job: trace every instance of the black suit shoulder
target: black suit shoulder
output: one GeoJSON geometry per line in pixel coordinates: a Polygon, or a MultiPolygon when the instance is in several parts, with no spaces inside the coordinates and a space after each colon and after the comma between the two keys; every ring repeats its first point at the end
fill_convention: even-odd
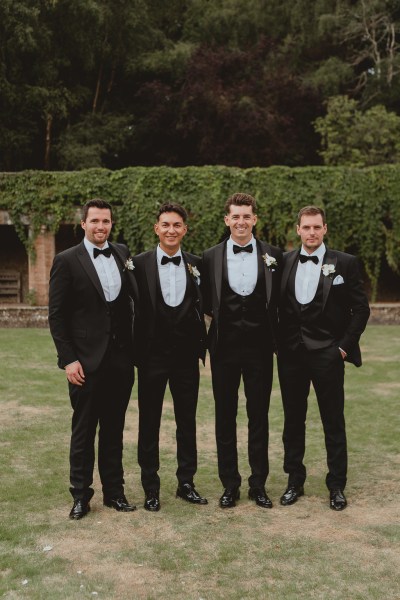
{"type": "Polygon", "coordinates": [[[224,240],[224,241],[214,246],[207,249],[203,252],[203,259],[210,259],[215,253],[219,249],[223,248],[226,244],[226,240],[224,240]]]}
{"type": "Polygon", "coordinates": [[[155,250],[153,247],[153,249],[146,251],[143,252],[134,256],[133,259],[134,262],[139,261],[137,262],[142,262],[146,260],[152,256],[155,255],[155,250]]]}
{"type": "Polygon", "coordinates": [[[193,262],[197,262],[201,261],[201,257],[197,255],[184,251],[182,251],[182,254],[189,260],[193,262]]]}
{"type": "Polygon", "coordinates": [[[186,263],[194,266],[200,271],[201,271],[203,262],[201,257],[197,255],[183,251],[182,254],[184,259],[186,263]]]}

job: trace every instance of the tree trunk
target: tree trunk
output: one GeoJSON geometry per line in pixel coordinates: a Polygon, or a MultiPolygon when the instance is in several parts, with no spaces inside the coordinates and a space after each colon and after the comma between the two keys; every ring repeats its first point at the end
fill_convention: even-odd
{"type": "MultiPolygon", "coordinates": [[[[114,84],[116,69],[116,61],[114,61],[112,66],[112,70],[111,73],[106,92],[107,96],[110,93],[113,88],[114,84]]],[[[105,97],[102,105],[101,112],[101,113],[104,111],[106,102],[106,97],[105,97]]]]}
{"type": "Polygon", "coordinates": [[[101,82],[103,74],[103,64],[102,62],[99,69],[97,81],[95,95],[93,101],[92,110],[92,114],[95,114],[97,110],[97,106],[99,98],[101,86],[101,82]]]}
{"type": "Polygon", "coordinates": [[[51,114],[47,114],[46,117],[46,127],[45,144],[44,165],[44,169],[46,170],[50,170],[50,162],[51,140],[51,132],[53,117],[51,114]]]}

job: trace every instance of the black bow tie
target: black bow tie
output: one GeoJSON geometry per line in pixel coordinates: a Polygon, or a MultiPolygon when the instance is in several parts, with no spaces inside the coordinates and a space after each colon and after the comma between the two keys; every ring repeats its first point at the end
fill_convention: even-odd
{"type": "Polygon", "coordinates": [[[319,260],[317,256],[313,256],[300,254],[299,257],[302,264],[310,260],[311,261],[316,265],[318,265],[319,260]]]}
{"type": "Polygon", "coordinates": [[[181,261],[181,256],[168,257],[165,255],[164,255],[161,260],[161,264],[164,265],[170,262],[171,262],[177,266],[179,266],[181,261]]]}
{"type": "Polygon", "coordinates": [[[95,259],[101,254],[108,258],[111,256],[111,249],[112,248],[108,247],[104,249],[94,248],[93,251],[93,255],[95,259]]]}
{"type": "Polygon", "coordinates": [[[246,252],[251,253],[253,252],[253,248],[252,244],[249,244],[249,245],[242,247],[244,246],[233,245],[233,250],[234,254],[236,254],[242,252],[246,252]]]}

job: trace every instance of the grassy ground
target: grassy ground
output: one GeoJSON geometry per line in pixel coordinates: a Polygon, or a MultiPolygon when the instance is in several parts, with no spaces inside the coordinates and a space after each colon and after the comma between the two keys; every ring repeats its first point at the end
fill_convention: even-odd
{"type": "Polygon", "coordinates": [[[0,466],[1,472],[0,597],[7,599],[66,599],[97,598],[121,600],[174,598],[199,600],[230,599],[288,599],[399,600],[400,545],[399,460],[399,395],[400,327],[369,326],[363,338],[364,368],[346,367],[346,413],[349,447],[348,509],[341,514],[329,510],[324,480],[326,469],[322,432],[314,397],[310,397],[306,461],[308,472],[305,497],[292,507],[281,507],[278,501],[287,481],[282,469],[282,413],[278,386],[274,387],[270,415],[270,437],[271,473],[267,487],[275,507],[271,510],[260,509],[247,499],[246,422],[242,400],[238,419],[241,469],[243,480],[242,497],[235,509],[223,511],[217,507],[222,488],[217,476],[211,387],[208,367],[203,369],[198,415],[199,470],[195,481],[200,492],[210,500],[207,507],[195,507],[175,498],[175,449],[173,412],[169,396],[165,403],[162,426],[161,479],[161,512],[152,515],[143,509],[143,496],[136,459],[137,416],[135,388],[128,412],[125,439],[126,494],[139,508],[132,514],[121,514],[103,506],[97,474],[91,515],[76,523],[67,519],[71,504],[68,489],[68,452],[71,412],[64,373],[56,368],[54,348],[48,330],[0,330],[0,466]]]}

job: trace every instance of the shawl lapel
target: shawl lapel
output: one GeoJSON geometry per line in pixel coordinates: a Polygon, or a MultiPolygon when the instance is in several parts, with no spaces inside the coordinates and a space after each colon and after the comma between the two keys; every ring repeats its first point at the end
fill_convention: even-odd
{"type": "Polygon", "coordinates": [[[157,264],[157,253],[155,248],[149,255],[146,262],[145,269],[149,292],[154,312],[156,312],[157,284],[158,271],[157,264]]]}
{"type": "Polygon", "coordinates": [[[214,268],[214,282],[218,309],[221,303],[222,283],[223,261],[226,254],[226,242],[224,242],[215,247],[214,255],[214,259],[212,263],[214,268]]]}
{"type": "Polygon", "coordinates": [[[273,280],[272,279],[272,269],[268,268],[262,255],[269,254],[269,256],[271,251],[269,245],[264,242],[256,240],[256,244],[258,252],[258,267],[260,270],[260,266],[264,271],[265,275],[266,297],[267,301],[267,305],[269,305],[271,297],[273,280]]]}
{"type": "Polygon", "coordinates": [[[288,283],[289,277],[293,268],[297,263],[300,251],[294,251],[289,254],[286,260],[282,275],[281,286],[281,296],[285,295],[288,283]]]}
{"type": "MultiPolygon", "coordinates": [[[[322,310],[324,310],[326,303],[333,281],[333,274],[330,276],[324,276],[321,270],[321,277],[323,277],[323,293],[322,310]]],[[[333,253],[327,248],[323,260],[323,264],[332,264],[336,267],[337,260],[337,256],[333,253]]]]}
{"type": "Polygon", "coordinates": [[[125,266],[126,258],[121,252],[119,247],[112,243],[108,243],[112,250],[112,253],[115,259],[120,272],[121,278],[127,277],[129,281],[129,285],[132,290],[134,300],[138,300],[139,297],[139,293],[136,280],[133,271],[129,271],[125,266]]]}
{"type": "Polygon", "coordinates": [[[83,240],[79,245],[77,251],[77,256],[83,268],[104,302],[106,303],[106,300],[103,289],[96,271],[88,252],[83,242],[83,240]]]}
{"type": "MultiPolygon", "coordinates": [[[[182,257],[185,265],[187,286],[191,286],[191,288],[194,293],[196,299],[196,303],[200,304],[201,301],[199,285],[196,282],[194,276],[191,275],[189,271],[188,264],[191,264],[188,256],[186,252],[182,251],[182,257]]],[[[200,276],[201,278],[201,273],[200,276]]]]}

